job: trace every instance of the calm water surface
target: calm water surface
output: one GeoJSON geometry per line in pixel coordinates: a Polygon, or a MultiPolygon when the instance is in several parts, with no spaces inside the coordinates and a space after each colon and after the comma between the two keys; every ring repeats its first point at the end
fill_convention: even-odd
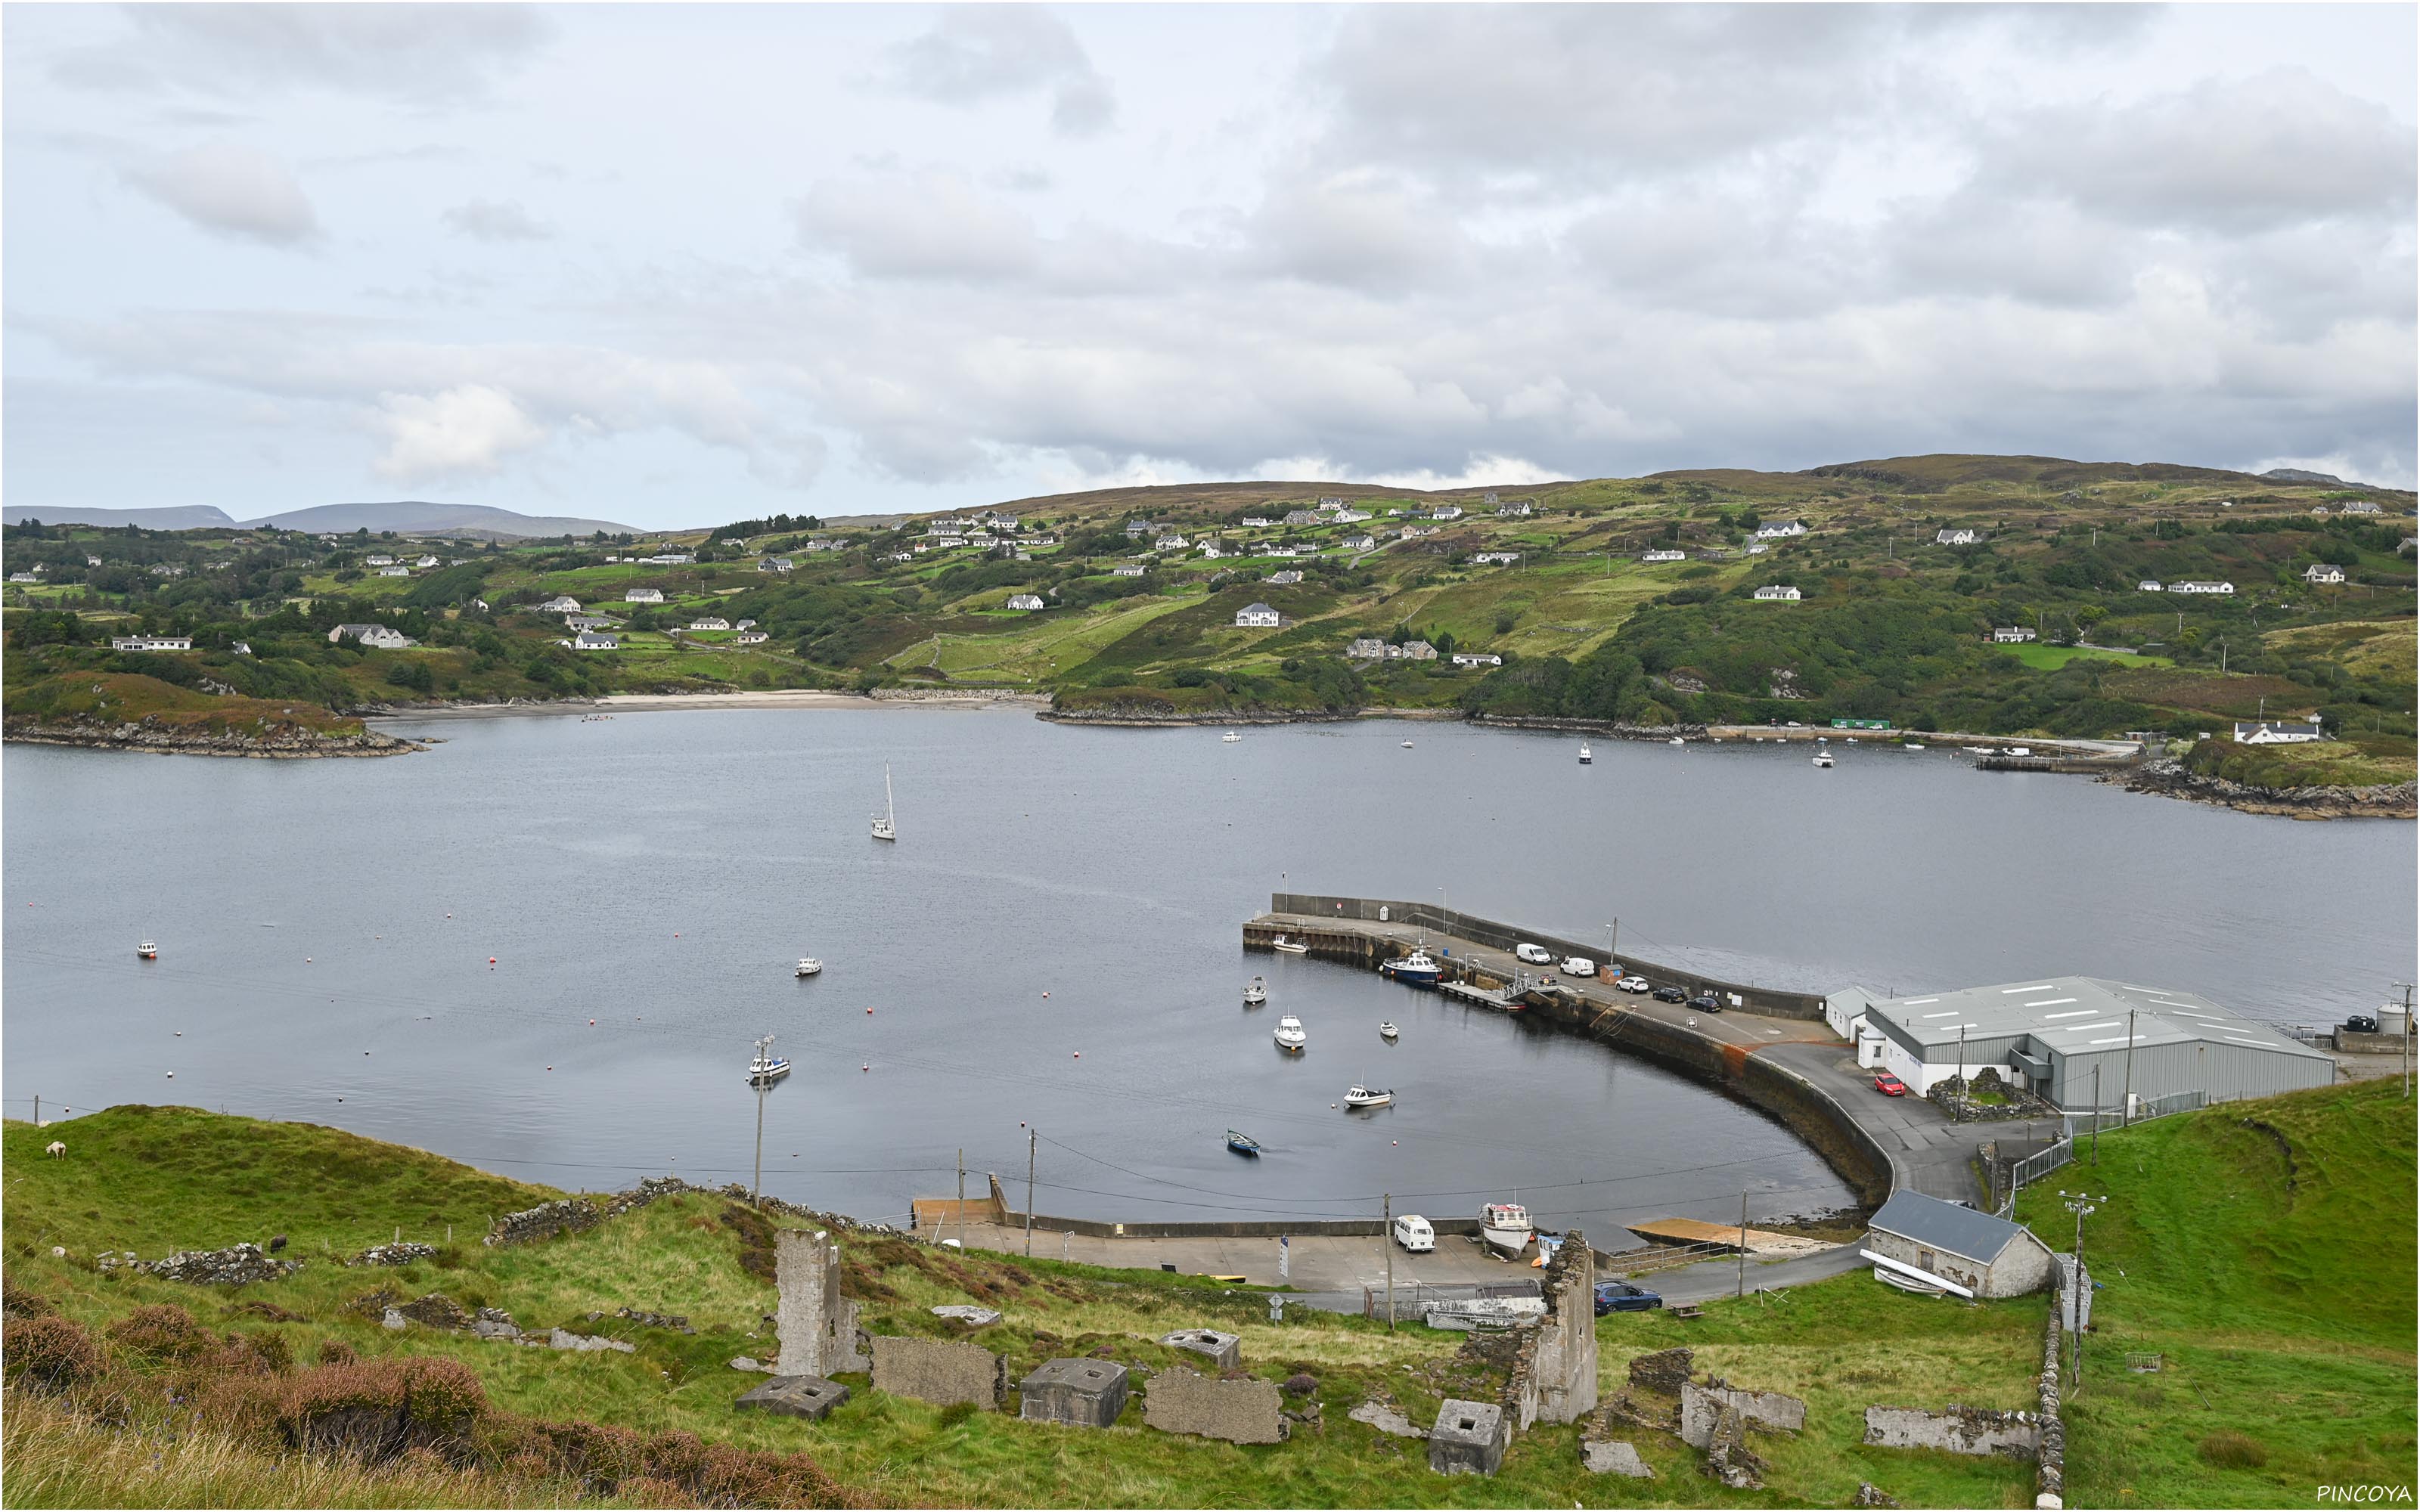
{"type": "Polygon", "coordinates": [[[767,1189],[869,1218],[952,1190],[956,1152],[1022,1194],[1029,1123],[1039,1131],[1042,1211],[1114,1217],[1362,1214],[1391,1190],[1399,1207],[1458,1214],[1517,1188],[1542,1218],[1615,1238],[1619,1223],[1668,1214],[1805,1213],[1848,1200],[1846,1189],[1776,1123],[1655,1068],[1327,964],[1244,954],[1237,927],[1279,888],[1426,899],[1588,939],[1619,916],[1624,946],[1678,964],[1818,991],[1854,981],[1905,993],[2073,971],[2192,990],[2277,1022],[2319,1022],[2374,1005],[2413,964],[2413,827],[2266,820],[2050,776],[1977,774],[1945,753],[1846,746],[1834,771],[1777,747],[1603,744],[1587,768],[1565,737],[1390,722],[1255,730],[1234,746],[1211,732],[1053,728],[1018,710],[670,712],[427,723],[434,750],[386,761],[216,762],[14,747],[6,748],[5,1088],[11,1116],[140,1100],[334,1123],[557,1185],[607,1190],[651,1172],[748,1180],[757,1109],[743,1076],[752,1040],[769,1031],[799,1069],[766,1100],[767,1189]],[[887,760],[899,791],[901,841],[868,840],[887,760]],[[1394,1087],[1398,1105],[1369,1116],[1330,1109],[1352,1081],[1394,1087]],[[1309,1054],[1285,1059],[1269,1040],[1279,1012],[1306,1019],[1309,1054]],[[1220,1148],[1230,1125],[1257,1134],[1270,1154],[1251,1164],[1220,1148]],[[1241,1009],[1240,985],[1268,975],[1270,1007],[1241,1009]],[[827,962],[820,980],[791,979],[802,952],[827,962]]]}

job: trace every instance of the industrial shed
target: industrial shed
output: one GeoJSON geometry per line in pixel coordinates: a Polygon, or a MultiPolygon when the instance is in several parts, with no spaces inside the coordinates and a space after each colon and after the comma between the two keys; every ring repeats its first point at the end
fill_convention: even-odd
{"type": "Polygon", "coordinates": [[[2337,1072],[2333,1057],[2197,995],[2100,979],[2063,977],[1864,1003],[1864,1029],[1880,1037],[1881,1063],[1921,1095],[1937,1081],[1990,1068],[2061,1109],[2119,1108],[2185,1092],[2200,1092],[2215,1103],[2332,1084],[2337,1072]]]}

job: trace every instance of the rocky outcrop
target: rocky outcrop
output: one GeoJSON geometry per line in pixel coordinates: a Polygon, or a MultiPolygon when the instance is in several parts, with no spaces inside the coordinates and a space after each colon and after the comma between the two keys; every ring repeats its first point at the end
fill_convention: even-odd
{"type": "Polygon", "coordinates": [[[2420,788],[2412,782],[2365,787],[2328,787],[2266,788],[2192,772],[2179,761],[2159,758],[2102,779],[2134,791],[2221,805],[2247,812],[2309,819],[2353,818],[2413,818],[2420,815],[2420,788]]]}
{"type": "Polygon", "coordinates": [[[216,1251],[178,1251],[156,1261],[143,1262],[132,1252],[103,1252],[96,1257],[96,1268],[103,1272],[125,1269],[187,1284],[240,1286],[278,1278],[302,1269],[304,1261],[272,1259],[256,1243],[246,1242],[216,1251]]]}
{"type": "Polygon", "coordinates": [[[225,730],[193,729],[147,717],[140,721],[77,720],[52,724],[13,717],[5,724],[7,741],[159,753],[279,759],[396,755],[427,748],[421,743],[365,729],[350,733],[327,733],[292,726],[259,734],[243,734],[225,730]]]}

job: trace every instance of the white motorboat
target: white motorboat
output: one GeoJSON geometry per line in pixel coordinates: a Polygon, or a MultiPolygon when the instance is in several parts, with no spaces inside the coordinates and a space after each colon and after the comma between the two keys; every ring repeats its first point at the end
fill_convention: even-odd
{"type": "Polygon", "coordinates": [[[1585,741],[1580,748],[1578,755],[1578,764],[1592,764],[1592,750],[1585,741]]]}
{"type": "Polygon", "coordinates": [[[1388,1105],[1393,1098],[1391,1089],[1378,1089],[1357,1085],[1349,1089],[1342,1100],[1347,1108],[1363,1108],[1388,1105]]]}
{"type": "Polygon", "coordinates": [[[1812,758],[1812,764],[1820,768],[1831,768],[1835,766],[1835,759],[1827,752],[1820,752],[1812,758]]]}
{"type": "Polygon", "coordinates": [[[1414,742],[1408,739],[1401,742],[1401,748],[1414,748],[1414,742]]]}
{"type": "Polygon", "coordinates": [[[871,823],[872,838],[882,841],[896,841],[895,803],[892,796],[891,772],[887,763],[885,766],[886,811],[883,815],[874,816],[871,823]]]}
{"type": "Polygon", "coordinates": [[[1399,1039],[1400,1031],[1397,1026],[1391,1021],[1382,1021],[1378,1030],[1384,1040],[1393,1041],[1399,1039]]]}
{"type": "Polygon", "coordinates": [[[1290,1014],[1281,1017],[1274,1032],[1274,1041],[1280,1048],[1290,1053],[1300,1053],[1307,1043],[1307,1032],[1298,1017],[1290,1014]]]}
{"type": "Polygon", "coordinates": [[[795,971],[795,977],[802,979],[819,975],[824,966],[816,957],[801,957],[799,962],[795,971]]]}
{"type": "Polygon", "coordinates": [[[1264,980],[1257,975],[1243,989],[1242,999],[1245,1006],[1258,1006],[1265,1003],[1268,995],[1264,980]]]}
{"type": "Polygon", "coordinates": [[[1490,1203],[1483,1206],[1480,1215],[1481,1239],[1488,1250],[1511,1258],[1517,1258],[1530,1243],[1535,1234],[1534,1226],[1525,1208],[1517,1203],[1490,1203]]]}
{"type": "Polygon", "coordinates": [[[1275,937],[1271,943],[1271,949],[1280,952],[1297,954],[1307,954],[1309,948],[1306,942],[1290,940],[1281,934],[1275,937]]]}
{"type": "Polygon", "coordinates": [[[1905,748],[1917,751],[1921,751],[1927,748],[1924,745],[1914,741],[1904,742],[1905,748]]]}
{"type": "Polygon", "coordinates": [[[791,1067],[787,1058],[774,1055],[771,1048],[773,1036],[768,1036],[756,1042],[755,1053],[749,1069],[749,1079],[752,1085],[768,1084],[789,1073],[791,1067]]]}
{"type": "Polygon", "coordinates": [[[1222,743],[1239,743],[1243,737],[1237,732],[1231,730],[1225,733],[1222,737],[1222,743]]]}
{"type": "Polygon", "coordinates": [[[158,950],[155,942],[145,940],[138,944],[138,955],[141,960],[157,960],[158,950]]]}
{"type": "Polygon", "coordinates": [[[1678,736],[1674,736],[1668,742],[1669,745],[1678,747],[1684,745],[1684,738],[1678,736]]]}

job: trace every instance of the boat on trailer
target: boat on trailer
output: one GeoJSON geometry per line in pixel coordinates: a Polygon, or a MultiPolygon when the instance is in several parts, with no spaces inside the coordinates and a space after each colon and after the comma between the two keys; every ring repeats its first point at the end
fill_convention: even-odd
{"type": "Polygon", "coordinates": [[[1534,1239],[1534,1226],[1525,1208],[1517,1203],[1489,1203],[1482,1207],[1480,1216],[1481,1239],[1488,1251],[1516,1259],[1534,1239]]]}

